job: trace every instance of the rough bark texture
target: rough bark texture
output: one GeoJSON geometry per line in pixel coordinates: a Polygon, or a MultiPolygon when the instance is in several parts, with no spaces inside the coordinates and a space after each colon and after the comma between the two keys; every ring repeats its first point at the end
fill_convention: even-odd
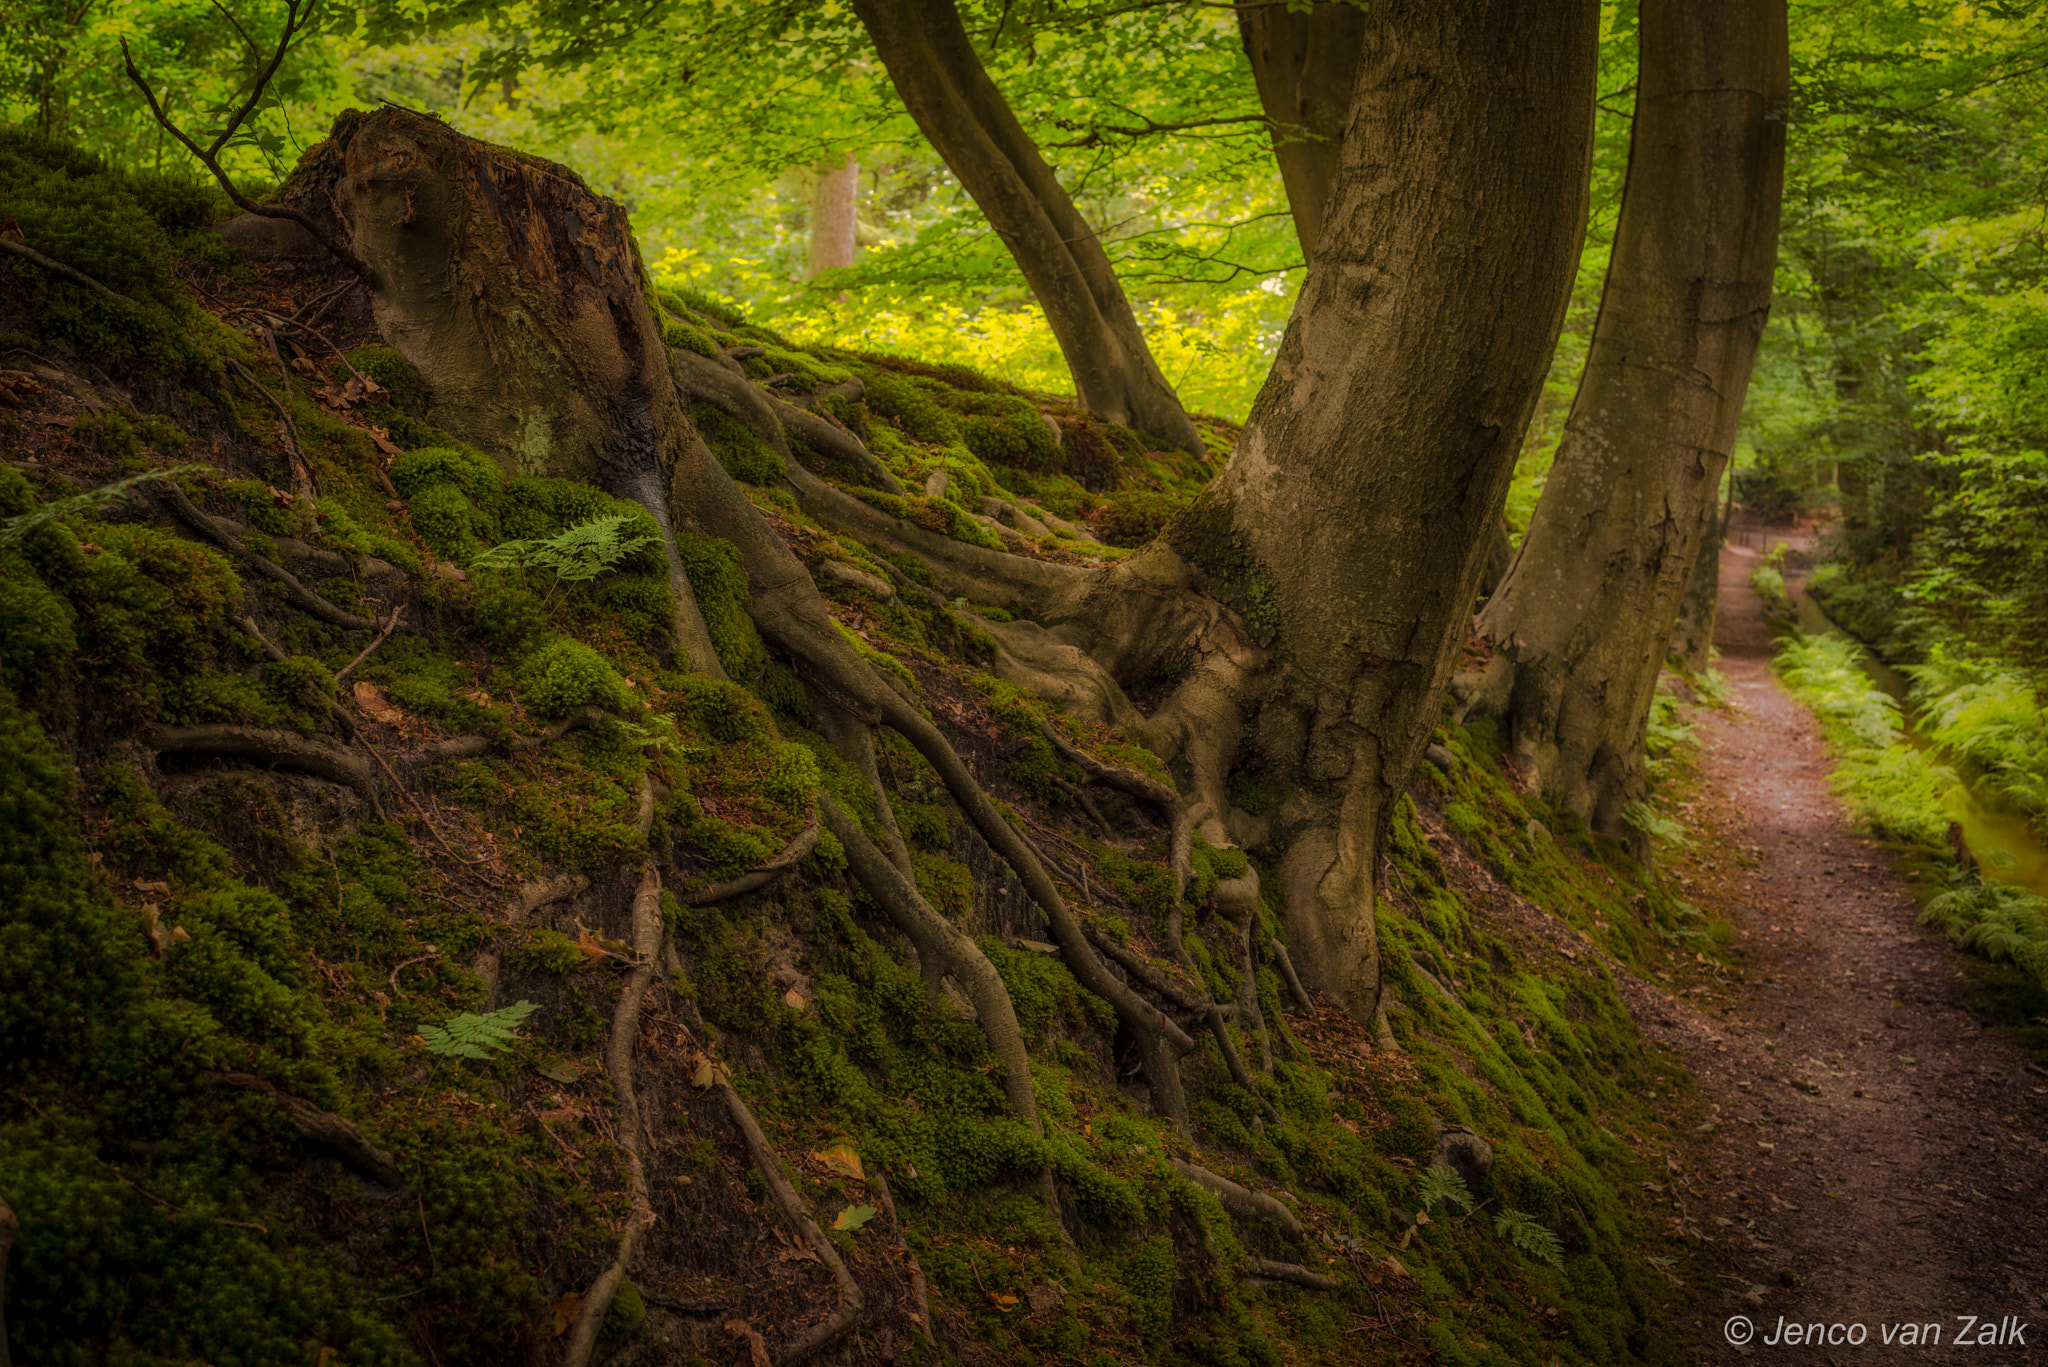
{"type": "Polygon", "coordinates": [[[1693,569],[1669,643],[1669,655],[1678,667],[1689,673],[1696,673],[1710,665],[1713,639],[1718,612],[1719,560],[1726,529],[1719,506],[1710,497],[1707,525],[1696,552],[1693,569]]]}
{"type": "Polygon", "coordinates": [[[1269,380],[1228,468],[1162,540],[1045,617],[1121,682],[1144,677],[1171,659],[1187,663],[1182,684],[1150,721],[1151,742],[1192,773],[1189,815],[1211,844],[1263,845],[1277,864],[1301,975],[1371,1023],[1380,997],[1373,880],[1381,831],[1431,728],[1565,307],[1585,221],[1597,12],[1590,0],[1473,0],[1449,6],[1412,1],[1375,7],[1320,251],[1269,380]],[[1258,819],[1231,808],[1224,779],[1234,767],[1258,770],[1285,799],[1258,819]]]}
{"type": "Polygon", "coordinates": [[[1341,165],[1343,140],[1368,24],[1367,11],[1349,3],[1317,3],[1306,14],[1276,4],[1242,9],[1238,13],[1241,42],[1254,76],[1262,107],[1272,125],[1272,143],[1305,261],[1313,261],[1329,195],[1341,165]]]}
{"type": "MultiPolygon", "coordinates": [[[[644,504],[664,527],[670,523],[663,474],[695,439],[670,376],[668,354],[647,301],[647,279],[624,210],[557,164],[456,135],[437,120],[389,107],[374,114],[345,113],[288,186],[284,200],[334,217],[379,283],[371,298],[378,330],[432,386],[434,422],[492,454],[513,474],[534,473],[579,479],[644,504]]],[[[693,667],[718,672],[710,640],[680,568],[671,565],[679,606],[675,635],[693,667]]]]}
{"type": "Polygon", "coordinates": [[[1547,800],[1627,839],[1626,809],[1645,792],[1644,730],[1658,675],[1732,443],[1770,300],[1779,222],[1788,67],[1785,0],[1646,0],[1641,9],[1640,87],[1626,190],[1594,340],[1553,472],[1512,569],[1477,621],[1499,652],[1467,694],[1474,707],[1503,713],[1524,775],[1547,800]]]}
{"type": "Polygon", "coordinates": [[[815,276],[823,271],[848,267],[854,264],[857,251],[857,214],[860,167],[850,152],[842,163],[821,168],[814,194],[808,256],[809,275],[815,276]]]}
{"type": "Polygon", "coordinates": [[[1078,211],[982,65],[952,0],[856,0],[854,10],[868,30],[905,106],[1010,249],[1060,345],[1083,405],[1106,421],[1132,426],[1191,452],[1201,453],[1202,440],[1155,362],[1098,236],[1078,211]]]}

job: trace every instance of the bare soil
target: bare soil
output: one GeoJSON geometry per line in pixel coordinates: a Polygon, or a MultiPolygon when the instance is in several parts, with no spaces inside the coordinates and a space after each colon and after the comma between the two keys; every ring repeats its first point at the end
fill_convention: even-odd
{"type": "Polygon", "coordinates": [[[1695,1163],[1674,1165],[1671,1218],[1699,1239],[1717,1288],[1685,1317],[1702,1363],[1844,1364],[1861,1360],[1996,1364],[2048,1363],[2048,1073],[1968,1007],[1967,992],[1979,969],[1917,919],[1919,906],[1889,852],[1855,833],[1827,786],[1830,764],[1811,717],[1769,674],[1770,630],[1746,580],[1757,553],[1734,545],[1723,553],[1718,643],[1737,706],[1701,714],[1701,784],[1690,817],[1702,837],[1692,856],[1672,866],[1683,895],[1738,928],[1741,967],[1720,984],[1637,1001],[1647,1029],[1684,1055],[1697,1074],[1706,1112],[1695,1163]],[[1939,1342],[1905,1345],[1902,1325],[1939,1326],[1939,1342]],[[1738,1347],[1734,1316],[1746,1317],[1754,1336],[1738,1347]],[[1823,1342],[1803,1342],[1817,1323],[1823,1342]]]}

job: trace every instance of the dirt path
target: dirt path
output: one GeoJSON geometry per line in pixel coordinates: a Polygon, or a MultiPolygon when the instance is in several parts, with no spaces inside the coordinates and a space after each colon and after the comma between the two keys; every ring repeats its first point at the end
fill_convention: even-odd
{"type": "Polygon", "coordinates": [[[1713,833],[1688,896],[1731,915],[1743,935],[1748,964],[1713,1013],[1676,1006],[1652,1027],[1689,1058],[1712,1113],[1701,1170],[1679,1176],[1673,1189],[1707,1238],[1722,1290],[1689,1317],[1702,1363],[1838,1363],[1875,1360],[1986,1364],[2048,1363],[2048,1080],[1997,1031],[1982,1029],[1963,1004],[1968,962],[1916,921],[1917,906],[1886,852],[1852,833],[1826,786],[1829,764],[1809,714],[1777,687],[1768,670],[1770,637],[1746,576],[1757,557],[1734,547],[1723,554],[1719,648],[1739,709],[1704,718],[1700,824],[1713,833]],[[1834,1345],[1798,1343],[1784,1325],[1835,1325],[1834,1345]],[[1907,1345],[1903,1325],[1939,1325],[1939,1346],[1907,1345]],[[1747,1316],[1755,1335],[1742,1349],[1729,1343],[1730,1316],[1747,1316]]]}

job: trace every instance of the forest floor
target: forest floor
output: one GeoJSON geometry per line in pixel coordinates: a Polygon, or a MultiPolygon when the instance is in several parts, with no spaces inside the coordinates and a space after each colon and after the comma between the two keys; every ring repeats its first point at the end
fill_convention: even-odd
{"type": "Polygon", "coordinates": [[[1737,929],[1737,970],[1686,1004],[1657,992],[1635,1003],[1646,1029],[1679,1051],[1696,1072],[1706,1112],[1693,1171],[1675,1171],[1671,1194],[1699,1233],[1720,1294],[1699,1303],[1688,1322],[1701,1362],[1839,1363],[1893,1352],[1916,1361],[1995,1364],[2048,1360],[2048,1073],[1970,1007],[1976,966],[1917,920],[1918,904],[1887,851],[1856,833],[1827,787],[1830,763],[1812,718],[1770,674],[1771,632],[1746,578],[1758,555],[1734,545],[1723,553],[1718,643],[1735,706],[1700,710],[1697,784],[1687,809],[1696,841],[1666,865],[1684,895],[1737,929]],[[1833,1343],[1808,1344],[1802,1326],[1836,1326],[1833,1343]]]}

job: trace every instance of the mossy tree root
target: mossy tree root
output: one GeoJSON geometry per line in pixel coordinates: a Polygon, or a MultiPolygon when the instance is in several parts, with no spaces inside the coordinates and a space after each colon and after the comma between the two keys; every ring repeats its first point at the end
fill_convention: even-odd
{"type": "Polygon", "coordinates": [[[1342,1289],[1342,1283],[1336,1279],[1315,1273],[1298,1264],[1255,1258],[1246,1260],[1246,1270],[1254,1276],[1287,1283],[1322,1292],[1335,1292],[1342,1289]]]}
{"type": "Polygon", "coordinates": [[[285,731],[226,724],[205,724],[181,727],[158,727],[150,735],[149,746],[159,754],[218,754],[253,760],[266,765],[294,768],[355,790],[381,817],[382,807],[371,766],[365,759],[316,740],[285,731]]]}
{"type": "Polygon", "coordinates": [[[404,1177],[394,1156],[370,1142],[356,1123],[321,1108],[257,1076],[240,1072],[211,1075],[209,1080],[220,1085],[257,1092],[271,1099],[278,1107],[290,1127],[302,1137],[339,1152],[353,1166],[385,1188],[400,1187],[404,1177]]]}
{"type": "Polygon", "coordinates": [[[1297,1242],[1305,1236],[1297,1217],[1282,1203],[1272,1196],[1251,1190],[1209,1169],[1177,1160],[1170,1160],[1176,1171],[1189,1181],[1215,1195],[1228,1214],[1241,1222],[1255,1221],[1275,1225],[1297,1242]]]}
{"type": "Polygon", "coordinates": [[[694,907],[704,907],[727,901],[768,886],[787,874],[816,847],[821,829],[815,818],[780,851],[766,862],[736,877],[682,898],[685,904],[694,907]]]}
{"type": "Polygon", "coordinates": [[[633,904],[635,964],[629,971],[615,1011],[605,1055],[606,1072],[618,1099],[620,1143],[627,1153],[632,1208],[615,1258],[584,1295],[563,1355],[563,1367],[587,1367],[604,1317],[626,1274],[643,1234],[654,1218],[645,1170],[644,1124],[633,1076],[639,1017],[661,947],[663,923],[660,907],[661,880],[651,862],[643,867],[633,904]]]}
{"type": "MultiPolygon", "coordinates": [[[[110,301],[132,309],[136,306],[131,298],[112,289],[86,273],[47,256],[21,242],[0,236],[0,251],[31,262],[51,273],[94,291],[110,301]]],[[[0,1341],[0,1367],[5,1365],[5,1344],[0,1341]]]]}
{"type": "Polygon", "coordinates": [[[178,519],[206,540],[219,547],[277,584],[286,600],[310,615],[334,625],[356,630],[377,630],[381,624],[374,619],[350,613],[309,589],[282,566],[251,550],[238,539],[230,535],[196,507],[174,482],[159,483],[155,498],[178,519]]]}
{"type": "Polygon", "coordinates": [[[839,1293],[839,1305],[834,1314],[804,1333],[779,1355],[779,1362],[786,1364],[798,1362],[825,1348],[849,1331],[865,1311],[865,1301],[859,1286],[790,1183],[781,1162],[763,1134],[745,1102],[729,1084],[720,1084],[729,1113],[738,1127],[768,1191],[792,1227],[805,1239],[833,1274],[839,1293]]]}
{"type": "Polygon", "coordinates": [[[952,973],[976,1009],[981,1029],[1003,1067],[1002,1086],[1011,1113],[1038,1134],[1043,1134],[1023,1035],[1006,984],[978,945],[928,904],[913,884],[869,838],[856,819],[828,795],[820,795],[820,816],[844,848],[852,875],[917,950],[921,975],[936,997],[942,975],[952,973]]]}

